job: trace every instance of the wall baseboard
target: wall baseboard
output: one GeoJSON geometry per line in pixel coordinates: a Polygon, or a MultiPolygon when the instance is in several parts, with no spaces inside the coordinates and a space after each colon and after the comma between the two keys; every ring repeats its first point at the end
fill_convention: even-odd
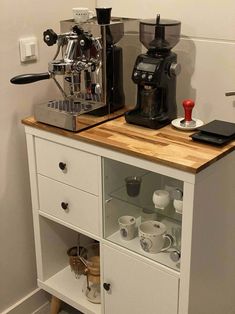
{"type": "Polygon", "coordinates": [[[49,300],[48,294],[44,291],[38,288],[33,291],[20,300],[10,307],[2,312],[1,314],[44,314],[45,312],[43,309],[48,306],[49,300]]]}

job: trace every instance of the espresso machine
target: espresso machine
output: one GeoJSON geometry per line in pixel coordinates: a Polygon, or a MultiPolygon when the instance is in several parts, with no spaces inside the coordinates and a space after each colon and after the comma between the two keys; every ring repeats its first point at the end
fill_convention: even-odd
{"type": "Polygon", "coordinates": [[[180,72],[180,66],[177,62],[177,55],[170,50],[179,42],[181,25],[180,21],[161,19],[158,14],[155,20],[146,20],[140,21],[139,27],[140,31],[139,34],[140,42],[147,48],[147,52],[138,56],[135,63],[132,74],[132,80],[137,86],[137,103],[135,108],[125,113],[126,122],[147,127],[153,129],[158,129],[170,123],[177,116],[176,93],[176,77],[180,72]]]}
{"type": "Polygon", "coordinates": [[[19,75],[11,79],[11,83],[16,84],[25,84],[52,78],[59,89],[63,97],[41,104],[34,105],[34,116],[37,121],[72,131],[79,131],[113,118],[124,113],[122,109],[125,103],[125,99],[123,89],[123,65],[122,48],[115,45],[120,41],[124,34],[124,23],[120,20],[111,21],[106,24],[99,24],[96,18],[94,18],[85,22],[77,24],[73,21],[69,31],[65,33],[57,34],[51,29],[46,30],[43,34],[44,42],[49,46],[57,45],[57,50],[53,60],[49,62],[48,68],[48,72],[44,73],[19,75]],[[62,84],[60,78],[58,81],[58,76],[63,77],[62,84]]]}

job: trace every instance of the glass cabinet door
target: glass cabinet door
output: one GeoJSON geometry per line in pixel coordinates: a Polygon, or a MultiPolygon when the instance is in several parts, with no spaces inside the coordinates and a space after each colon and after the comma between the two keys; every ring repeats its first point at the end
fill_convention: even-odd
{"type": "Polygon", "coordinates": [[[107,158],[103,158],[103,229],[104,238],[123,247],[161,263],[176,270],[180,270],[181,231],[183,204],[183,181],[168,177],[127,164],[115,161],[107,158]]]}

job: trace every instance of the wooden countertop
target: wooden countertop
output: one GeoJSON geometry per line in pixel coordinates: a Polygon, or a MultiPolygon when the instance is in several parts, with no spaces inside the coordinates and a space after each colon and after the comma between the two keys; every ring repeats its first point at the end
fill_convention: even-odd
{"type": "Polygon", "coordinates": [[[164,127],[158,130],[154,130],[126,123],[124,116],[104,123],[81,132],[75,133],[37,122],[32,116],[21,121],[23,124],[71,138],[84,141],[127,154],[138,157],[192,173],[196,173],[200,171],[229,153],[235,149],[235,140],[224,147],[217,147],[193,141],[189,136],[193,132],[177,130],[170,125],[164,127]]]}

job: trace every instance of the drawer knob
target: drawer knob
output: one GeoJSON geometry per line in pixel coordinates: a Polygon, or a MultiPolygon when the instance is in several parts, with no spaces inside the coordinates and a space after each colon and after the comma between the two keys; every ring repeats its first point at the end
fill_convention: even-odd
{"type": "Polygon", "coordinates": [[[66,163],[62,162],[59,162],[59,167],[61,170],[65,170],[66,168],[66,163]]]}
{"type": "Polygon", "coordinates": [[[62,202],[61,205],[62,209],[64,210],[68,209],[68,203],[62,202]]]}
{"type": "Polygon", "coordinates": [[[104,282],[103,287],[106,291],[109,291],[110,289],[110,284],[109,283],[105,283],[104,282]]]}

